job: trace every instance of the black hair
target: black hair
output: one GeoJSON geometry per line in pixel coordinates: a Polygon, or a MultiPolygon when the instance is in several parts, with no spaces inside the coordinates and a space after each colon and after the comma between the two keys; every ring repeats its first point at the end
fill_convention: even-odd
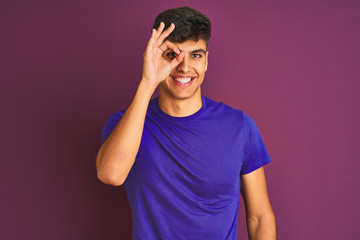
{"type": "Polygon", "coordinates": [[[180,8],[169,9],[162,12],[156,17],[155,22],[153,26],[154,30],[158,28],[161,22],[164,22],[165,26],[164,30],[168,28],[172,22],[175,24],[175,29],[166,39],[172,42],[181,43],[190,40],[197,41],[201,39],[205,41],[207,45],[211,35],[211,24],[209,18],[203,14],[196,10],[189,7],[178,7],[180,8]]]}

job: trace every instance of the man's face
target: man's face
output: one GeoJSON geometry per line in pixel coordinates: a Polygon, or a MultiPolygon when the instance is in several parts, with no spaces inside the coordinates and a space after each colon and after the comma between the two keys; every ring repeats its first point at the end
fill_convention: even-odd
{"type": "MultiPolygon", "coordinates": [[[[200,86],[204,79],[207,68],[208,60],[208,53],[206,50],[206,43],[203,39],[196,42],[192,40],[188,40],[182,43],[174,43],[180,50],[186,52],[183,61],[173,68],[170,74],[159,86],[161,95],[166,95],[171,98],[180,99],[187,99],[195,97],[201,97],[200,86]]],[[[163,57],[167,60],[173,59],[176,55],[172,50],[168,49],[163,53],[163,57]]]]}

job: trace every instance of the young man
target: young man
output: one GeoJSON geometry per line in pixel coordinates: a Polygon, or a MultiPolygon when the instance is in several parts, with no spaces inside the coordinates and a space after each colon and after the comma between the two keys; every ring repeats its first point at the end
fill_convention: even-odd
{"type": "Polygon", "coordinates": [[[128,199],[131,207],[133,226],[133,239],[237,239],[237,216],[241,190],[246,207],[248,230],[250,239],[276,239],[274,214],[268,198],[263,166],[271,161],[258,130],[253,120],[241,111],[201,96],[201,85],[204,79],[208,63],[207,43],[210,37],[211,28],[209,18],[197,11],[187,7],[165,10],[157,16],[144,56],[143,74],[135,96],[127,110],[113,114],[106,123],[103,132],[103,143],[99,151],[96,162],[98,177],[104,183],[116,186],[125,183],[128,199]],[[151,99],[156,87],[159,87],[159,98],[151,99]]]}

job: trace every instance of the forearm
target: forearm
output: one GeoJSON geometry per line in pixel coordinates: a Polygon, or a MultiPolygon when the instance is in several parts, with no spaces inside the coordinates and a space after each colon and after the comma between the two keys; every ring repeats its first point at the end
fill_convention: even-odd
{"type": "Polygon", "coordinates": [[[108,138],[103,144],[100,149],[97,156],[96,163],[98,178],[104,183],[112,185],[121,185],[125,180],[134,162],[140,145],[147,108],[152,95],[155,89],[156,88],[141,81],[138,87],[137,91],[133,100],[121,119],[108,138]]]}
{"type": "Polygon", "coordinates": [[[136,156],[138,152],[142,136],[147,108],[152,95],[160,82],[165,80],[169,75],[171,70],[183,60],[185,52],[181,52],[176,45],[164,40],[174,29],[176,25],[172,24],[163,32],[165,24],[162,22],[157,30],[153,29],[152,33],[144,54],[144,60],[142,78],[134,98],[130,105],[115,128],[107,139],[103,144],[100,149],[97,156],[96,163],[98,178],[104,183],[112,185],[121,185],[125,180],[129,172],[135,161],[136,156]],[[171,49],[179,55],[169,62],[161,56],[165,49],[171,49]]]}
{"type": "Polygon", "coordinates": [[[267,214],[260,217],[255,217],[247,216],[247,223],[249,239],[252,240],[276,240],[276,228],[275,217],[273,211],[272,211],[267,214]]]}

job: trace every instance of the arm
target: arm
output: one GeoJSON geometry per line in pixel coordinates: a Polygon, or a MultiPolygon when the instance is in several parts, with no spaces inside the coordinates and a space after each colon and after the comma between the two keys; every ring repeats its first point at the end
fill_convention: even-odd
{"type": "Polygon", "coordinates": [[[147,108],[152,95],[159,83],[164,80],[170,73],[171,69],[181,62],[185,53],[180,53],[177,47],[169,41],[163,41],[175,28],[173,23],[168,29],[163,32],[164,26],[162,22],[157,30],[153,29],[152,34],[145,51],[144,56],[143,75],[134,98],[127,110],[113,131],[101,147],[97,155],[96,164],[98,178],[104,183],[116,186],[123,184],[130,170],[134,163],[140,145],[147,108]],[[165,60],[162,56],[163,51],[169,48],[178,53],[177,57],[169,61],[165,60]]]}
{"type": "Polygon", "coordinates": [[[246,210],[247,225],[248,231],[249,239],[254,240],[276,240],[276,231],[275,218],[273,210],[270,203],[267,191],[264,169],[262,167],[248,174],[241,175],[241,192],[244,199],[246,210]]]}

